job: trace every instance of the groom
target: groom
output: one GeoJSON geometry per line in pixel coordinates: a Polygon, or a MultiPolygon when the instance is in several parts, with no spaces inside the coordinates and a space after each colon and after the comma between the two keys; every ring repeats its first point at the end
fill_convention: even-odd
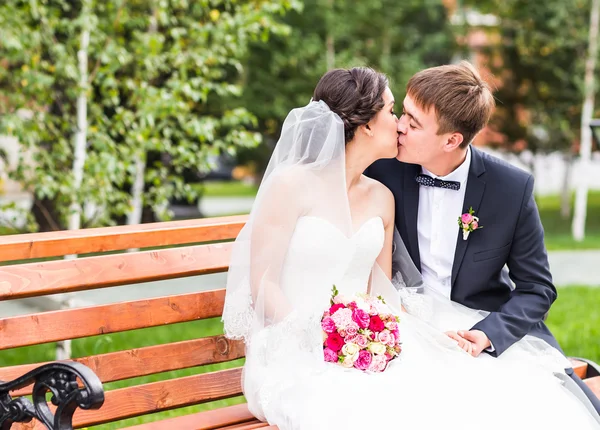
{"type": "MultiPolygon", "coordinates": [[[[470,143],[488,122],[495,104],[489,87],[470,63],[463,63],[425,69],[412,77],[407,85],[407,94],[403,102],[403,112],[398,124],[398,159],[378,160],[365,173],[386,185],[394,194],[396,205],[396,225],[414,263],[421,272],[424,283],[454,301],[469,307],[489,311],[489,315],[473,327],[450,334],[475,356],[483,352],[498,356],[527,334],[541,338],[560,350],[557,342],[542,320],[557,296],[549,269],[543,229],[533,195],[533,176],[474,148],[470,143]],[[463,217],[474,230],[465,235],[457,220],[471,211],[473,215],[463,217]],[[478,218],[478,225],[473,223],[473,216],[478,218]]],[[[566,371],[584,391],[600,414],[600,402],[570,368],[566,371]]]]}

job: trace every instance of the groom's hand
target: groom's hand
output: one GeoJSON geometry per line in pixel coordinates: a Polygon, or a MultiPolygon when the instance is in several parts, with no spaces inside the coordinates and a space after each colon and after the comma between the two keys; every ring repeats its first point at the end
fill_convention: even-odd
{"type": "Polygon", "coordinates": [[[459,333],[455,331],[449,331],[445,332],[445,334],[452,339],[456,341],[459,347],[469,354],[473,355],[473,348],[476,346],[472,342],[459,335],[459,333]]]}
{"type": "Polygon", "coordinates": [[[483,331],[477,330],[470,330],[468,331],[459,331],[458,335],[473,344],[471,354],[475,357],[480,356],[481,352],[490,347],[491,343],[487,336],[483,331]]]}

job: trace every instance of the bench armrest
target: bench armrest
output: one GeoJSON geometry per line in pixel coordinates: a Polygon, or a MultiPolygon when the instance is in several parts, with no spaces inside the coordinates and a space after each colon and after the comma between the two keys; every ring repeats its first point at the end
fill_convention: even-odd
{"type": "Polygon", "coordinates": [[[57,430],[72,430],[72,418],[77,407],[84,409],[97,409],[101,407],[104,401],[104,394],[102,383],[92,370],[83,364],[71,361],[65,361],[45,364],[10,382],[0,382],[0,430],[10,429],[12,423],[23,422],[28,422],[35,418],[42,422],[48,429],[57,430]],[[22,388],[33,383],[34,385],[32,395],[33,402],[25,397],[12,398],[9,393],[14,390],[22,388]],[[57,407],[55,415],[50,409],[46,399],[46,392],[52,393],[51,402],[57,407]]]}

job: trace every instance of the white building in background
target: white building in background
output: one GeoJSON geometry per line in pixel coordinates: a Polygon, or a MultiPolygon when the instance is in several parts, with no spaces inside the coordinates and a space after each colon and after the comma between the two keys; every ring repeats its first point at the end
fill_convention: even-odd
{"type": "MultiPolygon", "coordinates": [[[[561,194],[567,167],[562,153],[557,152],[541,155],[535,155],[531,152],[527,151],[519,155],[495,151],[484,146],[478,148],[510,163],[535,175],[535,193],[538,195],[546,195],[561,194]],[[533,172],[530,166],[533,166],[533,172]]],[[[568,180],[570,190],[574,190],[583,179],[587,181],[590,190],[600,190],[600,152],[596,152],[592,154],[592,160],[587,169],[583,170],[578,159],[575,159],[571,167],[568,180]]]]}

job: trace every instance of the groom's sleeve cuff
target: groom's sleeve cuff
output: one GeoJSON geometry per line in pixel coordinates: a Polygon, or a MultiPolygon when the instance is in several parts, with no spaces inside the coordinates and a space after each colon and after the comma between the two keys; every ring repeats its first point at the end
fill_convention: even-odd
{"type": "Polygon", "coordinates": [[[487,352],[494,352],[495,350],[494,346],[493,345],[490,340],[490,347],[489,347],[484,350],[487,352]]]}

